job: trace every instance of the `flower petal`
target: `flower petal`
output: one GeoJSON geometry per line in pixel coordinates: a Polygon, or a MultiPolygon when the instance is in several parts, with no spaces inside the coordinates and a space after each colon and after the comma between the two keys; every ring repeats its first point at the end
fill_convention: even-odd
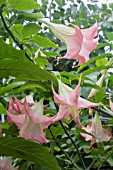
{"type": "Polygon", "coordinates": [[[110,107],[112,112],[113,112],[113,103],[109,98],[110,103],[110,107]]]}
{"type": "MultiPolygon", "coordinates": [[[[96,85],[100,86],[101,88],[105,75],[103,74],[96,83],[96,85]]],[[[88,97],[88,98],[93,97],[98,91],[99,93],[99,89],[95,89],[93,88],[90,93],[88,97]]]]}
{"type": "Polygon", "coordinates": [[[56,116],[54,116],[54,119],[53,117],[52,122],[54,122],[65,119],[65,120],[69,120],[70,118],[71,111],[70,111],[68,106],[66,106],[60,105],[59,110],[56,116]]]}
{"type": "Polygon", "coordinates": [[[80,109],[89,108],[93,107],[100,106],[100,104],[91,102],[87,100],[80,97],[79,96],[77,108],[80,109]]]}
{"type": "Polygon", "coordinates": [[[20,132],[19,133],[21,137],[34,141],[38,142],[39,143],[48,143],[49,142],[45,137],[45,133],[43,131],[43,126],[42,128],[41,124],[36,124],[32,122],[28,117],[26,123],[27,124],[25,124],[20,128],[20,132]]]}
{"type": "Polygon", "coordinates": [[[43,115],[43,97],[42,99],[30,108],[28,109],[27,114],[34,124],[35,123],[39,123],[43,124],[43,128],[47,128],[51,123],[52,122],[52,118],[46,117],[48,116],[43,115]]]}
{"type": "Polygon", "coordinates": [[[12,158],[10,157],[5,157],[1,160],[0,161],[0,170],[18,170],[18,168],[13,167],[12,162],[12,158]]]}

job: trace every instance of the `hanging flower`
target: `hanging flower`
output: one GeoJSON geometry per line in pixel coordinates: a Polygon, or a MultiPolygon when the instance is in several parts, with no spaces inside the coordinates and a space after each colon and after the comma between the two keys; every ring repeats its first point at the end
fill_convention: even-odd
{"type": "Polygon", "coordinates": [[[67,119],[68,121],[71,114],[73,118],[78,125],[79,126],[81,126],[79,118],[78,110],[81,109],[88,108],[92,107],[99,106],[99,104],[90,102],[91,101],[88,101],[79,96],[80,87],[81,77],[80,80],[77,86],[74,90],[70,87],[66,85],[59,80],[58,82],[59,86],[59,94],[56,93],[54,89],[54,87],[52,87],[53,92],[54,96],[54,99],[55,103],[61,104],[60,105],[58,113],[54,119],[53,117],[53,121],[57,121],[63,119],[67,119]]]}
{"type": "MultiPolygon", "coordinates": [[[[107,141],[106,142],[110,140],[112,136],[112,129],[111,127],[107,127],[107,126],[102,127],[102,124],[98,114],[96,113],[94,118],[92,118],[92,122],[87,125],[87,127],[82,127],[82,130],[83,128],[86,132],[90,133],[95,136],[101,137],[102,142],[103,141],[107,141]]],[[[92,147],[94,143],[98,143],[99,141],[98,139],[93,137],[94,136],[88,135],[90,134],[81,133],[81,134],[85,139],[87,141],[91,140],[91,146],[89,147],[92,147]]]]}
{"type": "MultiPolygon", "coordinates": [[[[7,111],[8,116],[10,120],[16,124],[19,130],[19,134],[21,137],[35,141],[39,143],[48,143],[49,141],[45,138],[45,134],[43,130],[45,129],[51,124],[52,118],[46,117],[48,116],[43,115],[43,99],[41,99],[38,103],[34,103],[34,101],[29,100],[29,97],[26,97],[22,100],[21,101],[19,100],[15,97],[15,105],[12,100],[12,98],[9,103],[9,107],[7,111]]],[[[31,99],[31,96],[30,97],[31,99]]]]}
{"type": "Polygon", "coordinates": [[[111,110],[113,113],[113,103],[110,99],[109,97],[110,105],[111,110]]]}
{"type": "MultiPolygon", "coordinates": [[[[100,86],[101,88],[105,75],[106,74],[103,74],[96,83],[96,85],[100,86]]],[[[99,93],[99,89],[95,89],[93,88],[90,93],[88,97],[88,98],[93,97],[98,91],[99,93]]]]}
{"type": "Polygon", "coordinates": [[[91,27],[87,29],[84,29],[80,30],[80,28],[74,24],[72,25],[74,28],[66,26],[66,25],[61,24],[57,24],[49,22],[43,19],[42,22],[46,24],[52,31],[58,39],[59,39],[65,43],[67,47],[67,51],[66,55],[61,58],[77,60],[79,61],[78,66],[83,64],[89,60],[89,54],[97,47],[98,43],[98,38],[94,38],[97,36],[98,28],[97,22],[96,24],[95,24],[91,27]]]}
{"type": "Polygon", "coordinates": [[[18,170],[18,168],[17,167],[13,167],[12,162],[12,158],[10,157],[5,157],[1,160],[0,161],[0,170],[18,170]]]}
{"type": "Polygon", "coordinates": [[[35,58],[34,56],[35,60],[38,56],[39,54],[39,52],[42,57],[43,57],[47,56],[39,49],[35,52],[35,58]]]}

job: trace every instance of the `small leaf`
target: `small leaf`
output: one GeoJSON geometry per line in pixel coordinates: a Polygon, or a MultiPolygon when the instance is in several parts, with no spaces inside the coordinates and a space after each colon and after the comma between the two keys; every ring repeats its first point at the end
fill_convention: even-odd
{"type": "Polygon", "coordinates": [[[19,16],[19,17],[25,19],[23,20],[32,21],[36,21],[42,19],[43,15],[42,13],[37,13],[39,12],[35,13],[27,13],[23,12],[25,13],[22,12],[19,16]]]}
{"type": "Polygon", "coordinates": [[[113,33],[111,32],[107,32],[106,35],[109,41],[112,41],[113,39],[113,33]]]}
{"type": "Polygon", "coordinates": [[[106,54],[102,54],[89,60],[84,64],[79,67],[77,71],[78,74],[79,72],[90,64],[98,60],[99,59],[107,57],[107,58],[111,58],[112,56],[112,54],[108,53],[104,53],[106,54]]]}
{"type": "Polygon", "coordinates": [[[23,37],[28,37],[35,34],[40,30],[40,26],[37,25],[39,24],[34,23],[30,23],[26,25],[25,25],[22,31],[23,37]]]}
{"type": "Polygon", "coordinates": [[[107,64],[108,60],[104,58],[100,59],[96,61],[96,66],[105,66],[107,64]]]}
{"type": "Polygon", "coordinates": [[[113,68],[113,66],[108,66],[110,65],[106,66],[101,66],[93,68],[90,68],[82,73],[83,76],[90,74],[94,72],[100,71],[106,69],[113,68]]]}
{"type": "Polygon", "coordinates": [[[55,0],[57,4],[61,7],[63,6],[63,4],[62,0],[55,0]]]}
{"type": "Polygon", "coordinates": [[[37,45],[38,43],[38,46],[46,48],[54,47],[55,48],[60,48],[58,46],[49,39],[46,37],[44,37],[40,35],[35,35],[35,37],[34,35],[32,39],[37,45]]]}

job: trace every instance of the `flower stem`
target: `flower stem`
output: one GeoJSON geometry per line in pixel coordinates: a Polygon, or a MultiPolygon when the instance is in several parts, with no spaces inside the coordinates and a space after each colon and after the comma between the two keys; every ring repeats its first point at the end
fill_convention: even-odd
{"type": "Polygon", "coordinates": [[[77,170],[79,170],[79,168],[76,164],[69,156],[62,148],[57,141],[52,132],[50,128],[51,127],[48,127],[49,131],[50,131],[51,135],[52,136],[54,140],[57,145],[65,155],[70,161],[77,170]]]}
{"type": "MultiPolygon", "coordinates": [[[[24,50],[23,45],[24,44],[20,44],[17,39],[17,38],[14,37],[14,36],[8,27],[6,23],[2,14],[2,9],[0,7],[0,13],[1,19],[5,29],[7,32],[12,38],[18,47],[22,50],[24,50]]],[[[32,59],[30,58],[26,52],[25,51],[25,56],[31,61],[34,63],[32,59]]]]}
{"type": "MultiPolygon", "coordinates": [[[[88,170],[90,170],[96,162],[97,160],[98,162],[99,157],[95,158],[97,159],[94,159],[87,169],[88,170]]],[[[110,147],[103,151],[104,152],[100,155],[103,156],[106,152],[110,151],[108,150],[111,149],[113,146],[110,147]]]]}
{"type": "Polygon", "coordinates": [[[96,170],[101,170],[101,168],[103,165],[107,160],[113,153],[112,150],[110,153],[100,165],[98,169],[96,170]]]}
{"type": "Polygon", "coordinates": [[[71,137],[65,128],[61,120],[59,121],[64,131],[68,137],[70,139],[76,150],[80,160],[83,166],[84,170],[88,170],[86,168],[83,160],[80,152],[76,144],[71,137]]]}

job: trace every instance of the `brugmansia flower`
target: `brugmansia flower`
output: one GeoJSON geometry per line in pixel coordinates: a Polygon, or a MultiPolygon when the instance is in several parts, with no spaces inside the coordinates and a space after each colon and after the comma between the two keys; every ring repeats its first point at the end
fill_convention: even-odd
{"type": "Polygon", "coordinates": [[[1,160],[0,161],[0,170],[18,170],[18,168],[14,167],[13,168],[12,162],[12,158],[10,157],[5,157],[1,160]]]}
{"type": "MultiPolygon", "coordinates": [[[[92,122],[87,125],[87,127],[82,127],[82,129],[83,129],[87,132],[92,134],[92,135],[101,137],[101,140],[104,141],[109,141],[111,139],[112,135],[112,129],[111,127],[107,127],[107,126],[102,127],[102,124],[98,114],[96,113],[94,118],[92,118],[92,122]]],[[[81,134],[85,139],[87,141],[91,140],[91,148],[93,144],[99,142],[99,141],[98,139],[93,137],[94,136],[88,135],[90,134],[81,133],[81,134]]]]}
{"type": "Polygon", "coordinates": [[[97,22],[96,24],[95,24],[91,27],[87,29],[84,29],[80,30],[79,26],[73,25],[74,28],[72,28],[62,24],[57,24],[49,22],[43,19],[42,22],[46,24],[52,31],[55,35],[55,36],[61,40],[65,43],[67,47],[67,51],[66,55],[61,58],[77,60],[79,61],[78,65],[82,65],[83,63],[87,62],[89,58],[89,54],[97,47],[98,43],[98,38],[94,38],[97,36],[98,28],[97,22]]]}
{"type": "MultiPolygon", "coordinates": [[[[101,88],[105,75],[106,74],[103,74],[96,83],[96,85],[100,86],[101,88]]],[[[99,93],[99,89],[95,89],[93,88],[90,93],[88,97],[88,98],[93,97],[98,91],[99,93]]]]}
{"type": "MultiPolygon", "coordinates": [[[[22,101],[18,100],[15,96],[15,105],[12,100],[12,98],[9,103],[9,107],[7,111],[8,116],[10,120],[16,124],[19,130],[19,134],[21,137],[35,141],[39,143],[48,143],[49,141],[45,138],[45,134],[43,130],[48,127],[51,123],[52,118],[48,118],[47,116],[43,115],[43,99],[41,99],[38,103],[34,103],[32,99],[32,102],[27,95],[22,101]]],[[[30,97],[31,99],[31,96],[30,97]]]]}
{"type": "Polygon", "coordinates": [[[112,112],[113,112],[113,103],[109,98],[110,103],[110,107],[112,112]]]}
{"type": "Polygon", "coordinates": [[[35,57],[33,58],[37,58],[39,54],[39,52],[42,57],[43,57],[47,56],[39,49],[35,52],[35,57]]]}
{"type": "Polygon", "coordinates": [[[58,80],[59,88],[59,94],[56,93],[53,87],[52,88],[54,96],[54,100],[56,104],[57,103],[60,104],[59,111],[55,118],[53,118],[53,121],[57,121],[62,119],[66,119],[69,120],[71,114],[73,118],[78,125],[79,126],[81,126],[79,119],[78,110],[81,109],[88,108],[92,107],[99,106],[99,104],[90,102],[91,101],[88,101],[79,96],[80,86],[80,84],[81,78],[76,88],[74,89],[73,89],[70,87],[61,82],[61,80],[58,80]]]}

